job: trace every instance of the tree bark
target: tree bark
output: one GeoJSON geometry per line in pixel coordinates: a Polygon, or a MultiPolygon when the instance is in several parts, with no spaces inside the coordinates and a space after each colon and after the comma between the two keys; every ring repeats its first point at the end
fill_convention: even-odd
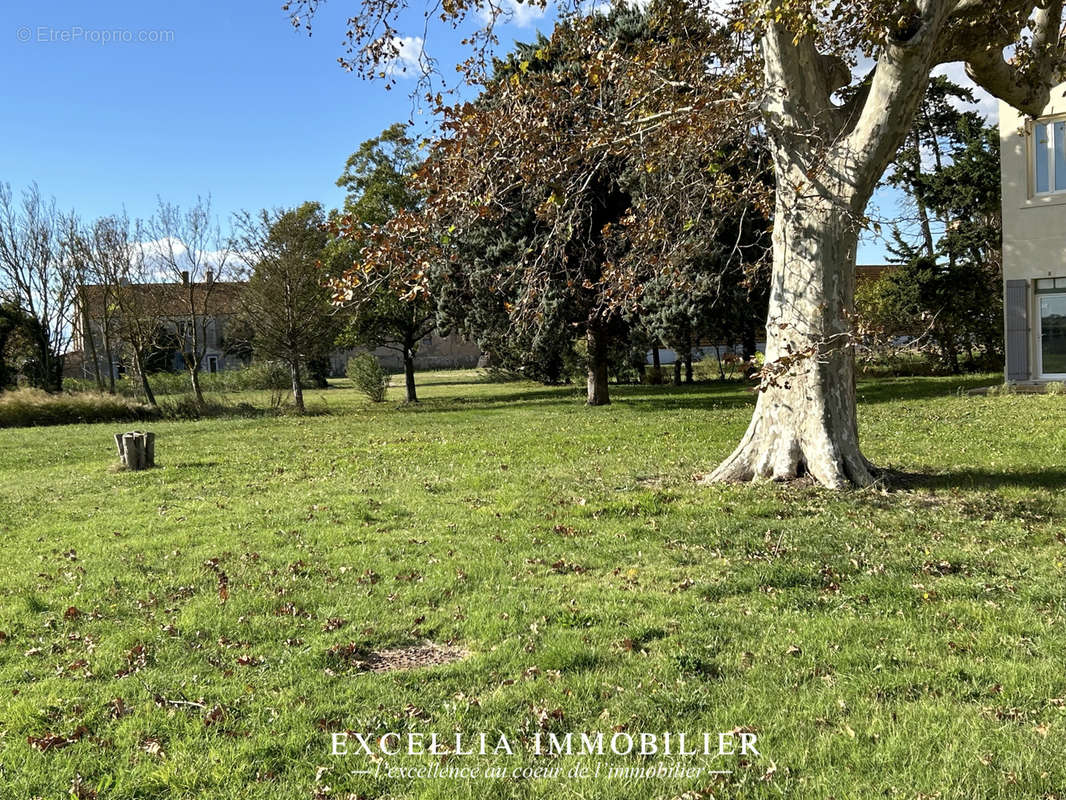
{"type": "Polygon", "coordinates": [[[94,372],[94,376],[98,391],[103,394],[104,386],[95,341],[95,336],[91,326],[91,322],[88,314],[87,303],[83,292],[81,301],[83,338],[83,362],[87,355],[91,357],[94,372]],[[85,352],[85,346],[86,342],[88,346],[88,353],[85,352]]]}
{"type": "Polygon", "coordinates": [[[853,351],[847,319],[853,304],[857,226],[826,202],[818,212],[810,202],[789,204],[787,193],[779,193],[775,218],[773,274],[767,334],[766,357],[768,365],[801,354],[790,364],[789,371],[760,392],[748,431],[735,451],[707,480],[712,481],[746,481],[759,478],[789,480],[806,474],[831,489],[872,483],[873,470],[859,450],[856,412],[853,351]]]}
{"type": "Polygon", "coordinates": [[[156,407],[157,403],[156,399],[150,385],[149,379],[145,370],[143,357],[139,350],[133,349],[134,361],[143,392],[147,401],[151,406],[156,407]]]}
{"type": "Polygon", "coordinates": [[[647,382],[653,385],[658,385],[662,383],[662,377],[660,351],[660,344],[658,340],[652,341],[652,369],[648,378],[647,382]]]}
{"type": "Polygon", "coordinates": [[[608,335],[601,325],[589,323],[586,336],[587,346],[587,405],[592,406],[610,405],[608,385],[608,335]]]}
{"type": "MultiPolygon", "coordinates": [[[[935,258],[935,245],[928,208],[920,197],[916,193],[913,198],[918,211],[921,230],[926,253],[929,258],[935,258]]],[[[918,180],[923,174],[922,165],[922,142],[916,125],[913,135],[913,143],[915,154],[912,167],[918,180]]],[[[941,168],[939,146],[934,132],[930,131],[938,170],[941,168]]],[[[920,114],[925,123],[925,113],[920,114]]]]}
{"type": "Polygon", "coordinates": [[[205,402],[200,380],[198,363],[194,364],[187,362],[187,366],[190,376],[191,385],[197,405],[203,406],[205,402]]]}
{"type": "Polygon", "coordinates": [[[300,414],[305,413],[305,408],[299,362],[294,360],[290,363],[293,398],[294,406],[300,414]]]}
{"type": "Polygon", "coordinates": [[[108,390],[111,395],[115,394],[115,373],[111,339],[109,327],[105,325],[104,330],[104,335],[105,357],[107,361],[108,377],[108,390]]]}
{"type": "Polygon", "coordinates": [[[675,353],[675,359],[673,365],[673,386],[681,386],[682,382],[682,363],[680,353],[675,353]]]}
{"type": "Polygon", "coordinates": [[[417,397],[415,379],[415,368],[414,361],[415,353],[413,345],[405,342],[403,354],[405,378],[406,396],[406,403],[415,403],[419,402],[417,397]]]}

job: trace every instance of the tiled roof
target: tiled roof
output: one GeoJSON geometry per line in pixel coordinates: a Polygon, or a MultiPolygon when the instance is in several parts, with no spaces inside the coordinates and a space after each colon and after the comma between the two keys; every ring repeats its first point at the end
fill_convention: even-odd
{"type": "Polygon", "coordinates": [[[860,282],[878,280],[884,273],[893,271],[897,268],[896,265],[888,264],[875,264],[871,265],[856,265],[856,280],[860,282]]]}
{"type": "MultiPolygon", "coordinates": [[[[189,300],[190,285],[178,283],[149,283],[145,284],[126,284],[118,288],[139,292],[148,296],[151,306],[162,316],[182,316],[190,313],[189,300]]],[[[208,314],[232,314],[237,311],[239,294],[245,284],[241,282],[229,282],[215,281],[210,284],[193,282],[191,286],[197,313],[203,312],[206,297],[208,314]]],[[[102,316],[106,285],[98,284],[88,284],[80,287],[81,294],[87,305],[89,317],[94,319],[102,316]]]]}

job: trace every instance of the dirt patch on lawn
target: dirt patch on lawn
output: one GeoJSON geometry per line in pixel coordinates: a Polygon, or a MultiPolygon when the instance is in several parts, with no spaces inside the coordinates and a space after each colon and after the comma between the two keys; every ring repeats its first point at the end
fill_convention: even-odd
{"type": "Polygon", "coordinates": [[[363,659],[363,670],[380,672],[426,668],[454,662],[466,658],[469,654],[467,650],[449,645],[442,645],[428,641],[405,646],[373,651],[363,659]]]}

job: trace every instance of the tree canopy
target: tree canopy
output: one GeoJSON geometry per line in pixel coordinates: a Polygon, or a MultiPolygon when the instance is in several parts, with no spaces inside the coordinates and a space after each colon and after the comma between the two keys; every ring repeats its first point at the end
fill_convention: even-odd
{"type": "MultiPolygon", "coordinates": [[[[870,0],[860,3],[837,0],[663,0],[650,6],[669,33],[654,59],[642,47],[599,46],[596,15],[583,16],[575,2],[563,27],[581,33],[572,44],[579,70],[540,73],[534,60],[519,61],[517,70],[535,73],[542,102],[536,106],[518,102],[531,81],[516,73],[500,89],[496,118],[509,120],[505,136],[496,136],[478,106],[468,103],[446,117],[447,145],[430,169],[446,169],[449,158],[462,153],[485,164],[475,192],[455,198],[458,211],[491,216],[502,201],[527,185],[554,187],[536,208],[552,230],[569,233],[571,221],[580,218],[582,190],[592,185],[597,166],[618,150],[643,152],[648,144],[682,162],[680,150],[728,156],[736,152],[737,133],[755,126],[766,133],[776,181],[773,214],[773,264],[762,389],[751,424],[737,449],[707,480],[791,479],[806,474],[827,486],[869,485],[880,475],[860,450],[854,386],[854,304],[855,256],[870,197],[910,130],[935,66],[961,60],[977,84],[1030,115],[1040,115],[1064,65],[1063,4],[1057,0],[870,0]],[[536,156],[572,134],[581,144],[569,163],[536,156]],[[621,70],[631,71],[630,81],[605,80],[621,70]],[[621,84],[634,90],[621,98],[610,91],[621,84]],[[680,124],[673,138],[663,133],[680,124]]],[[[398,21],[412,12],[457,25],[482,8],[470,2],[416,5],[410,0],[366,0],[353,10],[347,31],[353,67],[370,74],[396,52],[398,21]]],[[[491,39],[491,27],[475,43],[465,71],[475,82],[488,82],[482,45],[491,39]]],[[[612,284],[611,303],[629,296],[625,260],[617,258],[604,270],[612,284]]],[[[656,199],[667,206],[688,201],[684,180],[656,199]]],[[[302,25],[317,0],[293,0],[287,7],[302,25]]],[[[639,208],[641,226],[656,231],[655,204],[639,208]]],[[[675,225],[692,216],[674,211],[662,217],[675,225]]],[[[561,253],[569,236],[562,235],[547,251],[561,253]]],[[[731,197],[750,203],[750,194],[733,191],[731,197]]]]}
{"type": "Polygon", "coordinates": [[[304,412],[302,378],[309,361],[326,356],[339,327],[323,262],[328,241],[324,211],[319,203],[305,203],[296,208],[282,211],[262,211],[254,215],[246,213],[238,216],[239,250],[252,261],[250,278],[240,295],[241,317],[252,331],[254,348],[258,355],[284,362],[289,367],[294,403],[298,411],[304,412]]]}

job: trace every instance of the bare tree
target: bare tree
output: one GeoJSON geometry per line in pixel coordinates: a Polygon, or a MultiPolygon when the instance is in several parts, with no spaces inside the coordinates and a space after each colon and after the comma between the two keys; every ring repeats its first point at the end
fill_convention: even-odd
{"type": "Polygon", "coordinates": [[[79,280],[77,304],[79,309],[77,324],[80,329],[84,360],[90,362],[98,390],[105,391],[105,382],[101,366],[101,356],[107,370],[107,392],[115,393],[115,371],[114,366],[116,355],[115,327],[117,310],[113,289],[116,283],[116,274],[122,270],[113,262],[120,257],[120,243],[115,239],[118,233],[116,217],[98,218],[90,227],[76,231],[73,250],[78,268],[79,280]]]}
{"type": "Polygon", "coordinates": [[[145,229],[162,274],[178,284],[175,295],[178,308],[173,315],[175,341],[181,353],[197,404],[205,403],[199,376],[209,342],[209,337],[221,309],[219,283],[224,280],[234,263],[230,241],[225,237],[212,213],[210,197],[198,197],[197,202],[187,209],[159,199],[157,211],[148,222],[145,229]]]}
{"type": "Polygon", "coordinates": [[[9,184],[0,184],[0,292],[36,321],[32,343],[37,361],[35,382],[48,391],[61,391],[64,357],[71,343],[80,267],[73,251],[77,222],[73,214],[63,214],[58,211],[54,199],[44,199],[35,183],[24,190],[20,199],[15,198],[9,184]]]}
{"type": "Polygon", "coordinates": [[[92,225],[89,248],[92,274],[99,282],[94,291],[96,296],[91,298],[104,306],[99,309],[100,323],[109,365],[113,352],[132,367],[147,402],[157,405],[148,374],[148,362],[159,347],[162,330],[165,322],[165,299],[163,289],[156,282],[151,248],[143,240],[146,235],[141,221],[133,223],[124,214],[99,219],[92,225]]]}

